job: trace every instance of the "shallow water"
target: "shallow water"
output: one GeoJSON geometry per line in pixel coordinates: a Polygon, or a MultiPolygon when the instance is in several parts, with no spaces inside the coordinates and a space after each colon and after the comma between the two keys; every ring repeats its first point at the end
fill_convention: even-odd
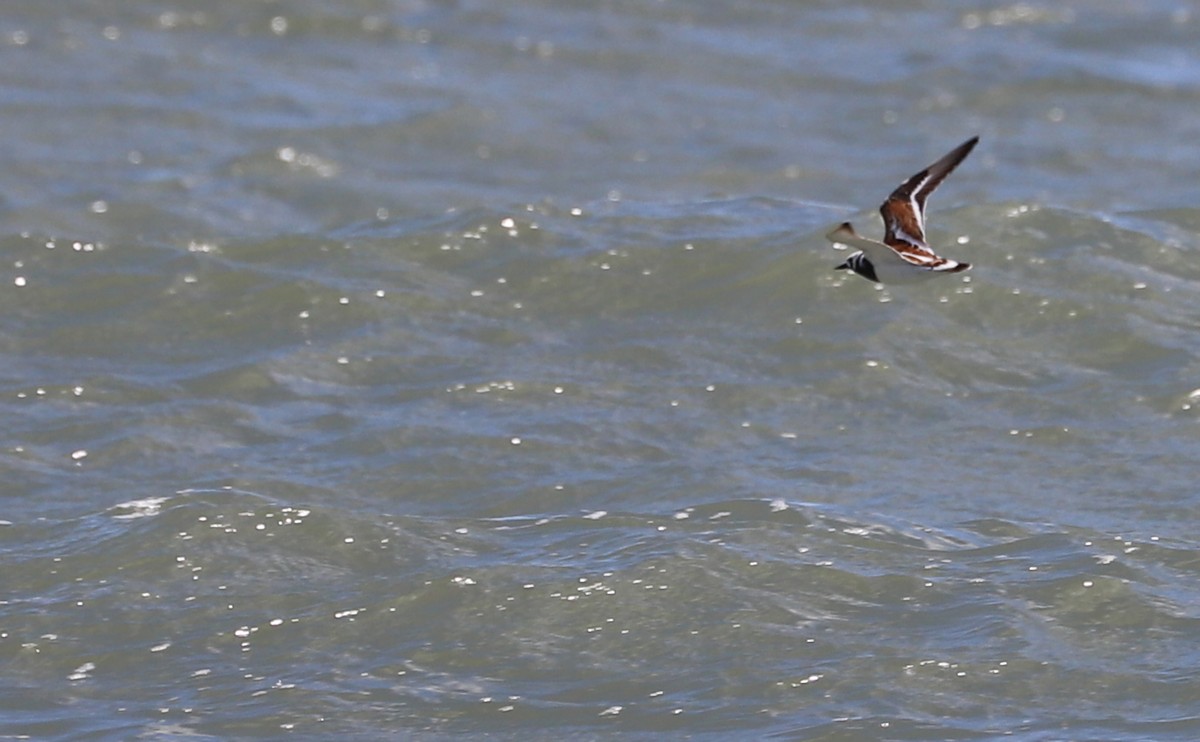
{"type": "Polygon", "coordinates": [[[0,734],[44,739],[594,737],[837,740],[1193,740],[1200,734],[1200,602],[1195,514],[1200,374],[1200,185],[1196,182],[1197,22],[1188,6],[1169,3],[965,4],[398,2],[18,2],[0,20],[5,95],[0,98],[0,391],[5,417],[0,478],[0,734]],[[831,269],[845,257],[821,238],[840,219],[877,234],[876,204],[902,179],[977,132],[983,143],[929,203],[930,237],[947,255],[974,263],[971,273],[887,290],[831,269]]]}

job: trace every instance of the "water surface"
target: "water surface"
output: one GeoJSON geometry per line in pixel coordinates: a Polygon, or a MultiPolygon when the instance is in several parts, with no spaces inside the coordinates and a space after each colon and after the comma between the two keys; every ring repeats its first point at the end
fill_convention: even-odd
{"type": "Polygon", "coordinates": [[[40,2],[16,0],[0,19],[0,251],[0,389],[3,411],[0,553],[0,734],[46,739],[307,738],[663,738],[851,740],[1193,740],[1200,734],[1196,506],[1200,251],[1197,19],[1183,4],[487,2],[40,2]],[[901,180],[975,133],[983,142],[930,202],[930,239],[975,270],[918,286],[882,289],[831,268],[845,258],[821,236],[843,218],[878,233],[877,203],[901,180]]]}

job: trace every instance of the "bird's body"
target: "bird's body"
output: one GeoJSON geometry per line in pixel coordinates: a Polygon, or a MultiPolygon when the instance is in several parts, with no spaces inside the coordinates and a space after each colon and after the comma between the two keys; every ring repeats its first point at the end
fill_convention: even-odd
{"type": "Polygon", "coordinates": [[[916,283],[940,275],[970,270],[970,264],[938,256],[925,242],[924,210],[926,199],[937,187],[966,157],[978,142],[978,137],[973,137],[927,168],[909,178],[892,192],[879,209],[885,225],[885,235],[882,242],[859,236],[849,222],[844,222],[825,236],[831,241],[858,249],[836,270],[849,270],[871,281],[888,284],[916,283]]]}

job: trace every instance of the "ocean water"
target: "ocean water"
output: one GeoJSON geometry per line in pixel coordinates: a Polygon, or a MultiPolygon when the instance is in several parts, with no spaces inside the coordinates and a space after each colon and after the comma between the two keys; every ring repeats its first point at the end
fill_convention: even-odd
{"type": "Polygon", "coordinates": [[[264,2],[225,0],[9,0],[0,14],[0,244],[0,736],[16,739],[420,739],[1187,740],[1200,739],[1200,487],[1200,11],[1187,2],[782,2],[383,0],[264,2]],[[821,236],[845,218],[878,235],[877,204],[900,181],[976,133],[982,143],[928,203],[930,241],[974,270],[916,286],[880,287],[831,269],[846,257],[821,236]]]}

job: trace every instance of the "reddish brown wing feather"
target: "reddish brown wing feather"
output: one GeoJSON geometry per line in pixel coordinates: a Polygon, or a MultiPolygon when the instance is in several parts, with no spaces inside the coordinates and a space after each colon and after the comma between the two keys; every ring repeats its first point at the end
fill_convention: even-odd
{"type": "Polygon", "coordinates": [[[948,261],[934,253],[922,244],[913,244],[899,240],[895,240],[886,244],[900,257],[907,262],[922,267],[933,268],[948,261]]]}
{"type": "Polygon", "coordinates": [[[969,264],[951,260],[937,255],[926,249],[913,249],[907,246],[903,248],[891,248],[905,261],[917,266],[931,270],[952,273],[968,270],[972,266],[969,264]]]}
{"type": "MultiPolygon", "coordinates": [[[[925,249],[924,212],[926,199],[938,186],[967,156],[978,143],[978,137],[973,137],[927,168],[912,176],[891,193],[880,209],[886,228],[884,243],[898,250],[902,255],[910,249],[917,248],[917,252],[927,253],[929,257],[938,257],[925,249]]],[[[915,261],[904,255],[910,262],[925,263],[920,257],[915,261]]]]}

